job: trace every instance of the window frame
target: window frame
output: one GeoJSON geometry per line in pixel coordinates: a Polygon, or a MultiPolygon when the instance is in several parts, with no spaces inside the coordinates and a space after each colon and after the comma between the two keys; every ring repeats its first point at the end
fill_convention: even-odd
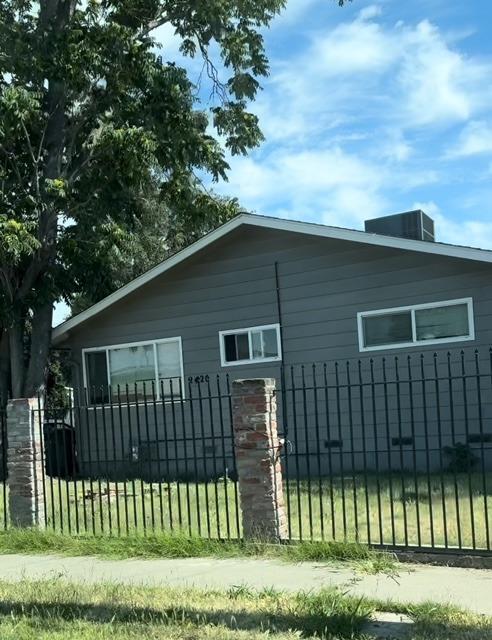
{"type": "Polygon", "coordinates": [[[282,350],[280,324],[278,323],[272,323],[274,324],[263,325],[219,331],[219,342],[221,365],[222,367],[237,366],[255,364],[259,364],[271,362],[277,362],[282,360],[282,350]],[[252,353],[252,342],[251,333],[255,331],[270,330],[275,328],[277,339],[277,347],[278,355],[273,357],[261,358],[252,358],[240,360],[232,362],[227,361],[225,357],[225,351],[224,336],[237,334],[240,333],[247,333],[249,350],[250,356],[252,353]]]}
{"type": "MultiPolygon", "coordinates": [[[[89,390],[86,360],[86,354],[93,352],[105,352],[106,356],[107,376],[108,390],[111,386],[110,364],[109,351],[113,349],[118,349],[152,345],[154,356],[155,379],[156,385],[156,401],[171,402],[178,402],[185,398],[185,390],[184,371],[182,341],[181,336],[167,338],[150,340],[127,343],[116,344],[94,347],[82,348],[82,364],[84,388],[89,390]],[[176,342],[179,344],[179,355],[180,373],[182,393],[180,398],[174,399],[161,398],[158,374],[157,344],[176,342]]],[[[90,403],[91,406],[102,406],[106,404],[112,404],[112,401],[100,404],[90,403]]],[[[135,402],[125,403],[124,404],[138,404],[135,402]]]]}
{"type": "Polygon", "coordinates": [[[357,314],[357,319],[359,350],[361,352],[379,351],[421,346],[471,341],[475,340],[474,306],[472,297],[458,299],[412,305],[359,312],[357,314]],[[468,336],[461,336],[438,338],[430,340],[417,340],[416,327],[415,312],[422,309],[428,309],[459,305],[461,304],[467,304],[468,316],[469,332],[468,336]],[[387,315],[406,311],[411,311],[412,335],[412,341],[409,342],[391,343],[383,345],[367,346],[364,345],[364,330],[363,319],[367,317],[387,315]]]}

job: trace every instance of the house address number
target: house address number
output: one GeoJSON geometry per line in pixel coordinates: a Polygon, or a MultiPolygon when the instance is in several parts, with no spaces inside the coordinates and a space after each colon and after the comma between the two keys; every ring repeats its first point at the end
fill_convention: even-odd
{"type": "Polygon", "coordinates": [[[197,384],[204,383],[208,383],[209,381],[209,375],[198,375],[196,376],[192,376],[188,377],[188,383],[192,384],[193,383],[197,384]]]}

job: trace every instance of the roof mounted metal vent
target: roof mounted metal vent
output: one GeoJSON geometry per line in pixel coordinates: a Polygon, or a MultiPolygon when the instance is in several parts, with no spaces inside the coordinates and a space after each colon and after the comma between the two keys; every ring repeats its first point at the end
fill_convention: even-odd
{"type": "Polygon", "coordinates": [[[374,233],[382,235],[434,242],[435,236],[434,221],[420,209],[414,211],[406,212],[378,218],[365,221],[365,231],[369,233],[374,233]]]}

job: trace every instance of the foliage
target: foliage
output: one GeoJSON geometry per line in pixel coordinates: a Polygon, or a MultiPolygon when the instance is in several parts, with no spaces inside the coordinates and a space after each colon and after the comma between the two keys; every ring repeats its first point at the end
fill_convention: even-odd
{"type": "Polygon", "coordinates": [[[237,588],[228,591],[174,588],[152,588],[141,586],[72,584],[62,579],[41,581],[24,581],[22,585],[0,583],[0,594],[4,603],[0,632],[6,637],[11,635],[28,640],[32,638],[69,638],[83,640],[96,637],[102,639],[119,637],[125,640],[147,637],[157,640],[171,639],[194,640],[202,639],[221,640],[264,640],[271,637],[280,640],[297,640],[302,637],[331,638],[354,638],[373,610],[375,605],[364,598],[356,598],[333,589],[323,589],[316,593],[287,593],[272,589],[237,588]]]}
{"type": "Polygon", "coordinates": [[[203,191],[198,177],[207,174],[215,181],[228,176],[226,154],[245,154],[263,140],[257,117],[248,111],[248,103],[256,97],[261,77],[269,73],[262,32],[282,9],[286,0],[211,0],[199,3],[189,0],[4,0],[0,7],[0,326],[7,330],[13,394],[20,396],[35,393],[46,377],[53,301],[61,299],[91,302],[164,255],[231,215],[237,208],[235,201],[222,201],[203,191]],[[181,40],[182,55],[202,58],[212,97],[208,105],[200,104],[200,90],[185,69],[166,57],[166,41],[159,56],[157,37],[161,26],[181,40]],[[157,234],[160,224],[167,229],[163,237],[157,234]]]}
{"type": "Polygon", "coordinates": [[[53,352],[50,355],[50,359],[48,365],[48,371],[46,391],[45,420],[54,419],[63,419],[71,405],[70,395],[67,386],[67,373],[64,369],[63,356],[63,352],[53,352]]]}
{"type": "Polygon", "coordinates": [[[458,442],[453,445],[443,447],[443,452],[449,460],[447,470],[454,473],[463,473],[471,471],[474,469],[478,461],[478,459],[469,445],[458,442]]]}
{"type": "Polygon", "coordinates": [[[165,259],[241,212],[237,200],[217,197],[197,189],[183,194],[182,201],[169,208],[156,192],[149,194],[148,203],[140,218],[129,229],[114,229],[113,225],[106,225],[91,237],[92,251],[88,255],[79,243],[69,233],[65,240],[72,245],[66,249],[74,254],[69,278],[65,281],[65,298],[70,301],[72,314],[78,313],[165,259]]]}
{"type": "Polygon", "coordinates": [[[72,556],[95,556],[109,558],[154,558],[163,557],[172,558],[215,557],[220,558],[241,557],[272,558],[294,563],[304,561],[331,562],[347,562],[353,567],[366,572],[387,572],[394,569],[396,565],[392,556],[371,549],[365,545],[346,542],[304,542],[288,544],[269,544],[262,542],[248,542],[237,540],[218,540],[180,533],[153,532],[144,536],[135,534],[121,536],[84,534],[78,535],[68,535],[48,530],[11,529],[0,533],[0,553],[62,554],[72,556]]]}
{"type": "Polygon", "coordinates": [[[112,583],[95,585],[70,583],[62,576],[42,581],[23,580],[17,583],[0,582],[1,611],[0,634],[6,638],[21,638],[25,640],[58,640],[62,638],[74,640],[135,640],[143,637],[155,640],[296,640],[302,638],[316,638],[344,640],[374,637],[361,632],[361,627],[376,611],[408,614],[415,623],[408,636],[415,640],[490,640],[492,636],[492,621],[489,617],[471,613],[451,606],[428,602],[418,604],[380,601],[351,596],[339,590],[323,589],[316,592],[290,593],[271,588],[257,589],[242,585],[228,590],[166,587],[150,587],[112,583]]]}

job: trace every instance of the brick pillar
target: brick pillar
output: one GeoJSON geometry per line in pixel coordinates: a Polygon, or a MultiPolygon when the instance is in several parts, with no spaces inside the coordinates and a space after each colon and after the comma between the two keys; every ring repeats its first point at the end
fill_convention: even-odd
{"type": "Polygon", "coordinates": [[[38,399],[34,398],[10,400],[7,406],[7,437],[8,441],[7,460],[9,496],[9,507],[10,521],[13,526],[21,527],[44,526],[45,519],[43,493],[42,470],[41,432],[43,416],[42,405],[38,405],[38,399]]]}
{"type": "Polygon", "coordinates": [[[232,385],[233,426],[244,538],[264,540],[274,542],[287,538],[287,523],[283,496],[282,473],[279,455],[281,444],[278,437],[276,415],[275,380],[271,379],[235,380],[232,385]]]}

